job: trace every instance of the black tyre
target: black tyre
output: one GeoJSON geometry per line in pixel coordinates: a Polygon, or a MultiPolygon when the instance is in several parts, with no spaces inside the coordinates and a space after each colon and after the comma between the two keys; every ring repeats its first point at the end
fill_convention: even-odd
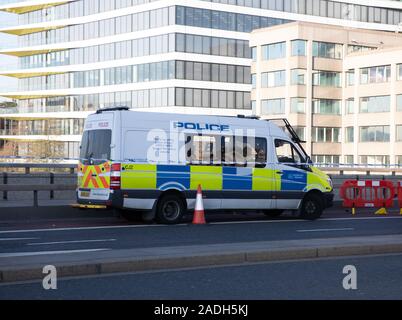
{"type": "Polygon", "coordinates": [[[271,218],[275,218],[281,216],[284,211],[285,210],[279,209],[272,209],[268,210],[264,210],[264,214],[269,217],[271,218]]]}
{"type": "Polygon", "coordinates": [[[314,194],[309,194],[304,197],[300,210],[300,217],[303,219],[309,220],[313,220],[317,219],[321,216],[324,209],[323,205],[323,201],[321,196],[313,193],[314,194]]]}
{"type": "Polygon", "coordinates": [[[176,195],[168,195],[164,196],[158,201],[156,215],[158,222],[165,224],[176,224],[180,222],[184,214],[186,209],[185,204],[182,198],[176,195]]]}
{"type": "Polygon", "coordinates": [[[116,215],[116,216],[121,217],[128,221],[133,222],[142,222],[142,217],[141,213],[135,211],[129,210],[119,209],[115,208],[114,211],[116,215]]]}

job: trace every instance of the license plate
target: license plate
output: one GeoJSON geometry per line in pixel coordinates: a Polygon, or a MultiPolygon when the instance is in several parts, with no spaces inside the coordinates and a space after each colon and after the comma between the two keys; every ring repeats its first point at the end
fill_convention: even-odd
{"type": "Polygon", "coordinates": [[[90,192],[88,191],[81,191],[81,197],[89,197],[90,196],[90,192]]]}

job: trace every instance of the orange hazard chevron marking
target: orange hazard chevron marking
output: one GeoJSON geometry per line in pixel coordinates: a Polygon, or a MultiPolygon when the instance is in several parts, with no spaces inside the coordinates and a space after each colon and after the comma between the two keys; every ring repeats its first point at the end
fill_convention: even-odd
{"type": "Polygon", "coordinates": [[[98,177],[102,184],[104,188],[108,188],[109,186],[104,176],[99,176],[102,172],[100,167],[99,166],[95,166],[95,169],[98,175],[98,177]]]}
{"type": "Polygon", "coordinates": [[[82,169],[81,187],[86,188],[109,188],[110,186],[108,179],[104,176],[99,176],[102,174],[109,173],[111,168],[110,163],[106,162],[100,165],[86,166],[84,165],[81,167],[82,169]]]}

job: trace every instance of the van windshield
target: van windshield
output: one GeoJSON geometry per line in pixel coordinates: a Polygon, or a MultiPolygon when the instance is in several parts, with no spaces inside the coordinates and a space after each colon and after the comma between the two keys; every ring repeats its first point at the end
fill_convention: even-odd
{"type": "Polygon", "coordinates": [[[93,164],[105,162],[105,160],[110,160],[110,156],[111,134],[111,130],[107,129],[102,129],[100,130],[94,130],[84,131],[81,144],[80,151],[80,159],[82,163],[86,164],[93,163],[93,164]]]}

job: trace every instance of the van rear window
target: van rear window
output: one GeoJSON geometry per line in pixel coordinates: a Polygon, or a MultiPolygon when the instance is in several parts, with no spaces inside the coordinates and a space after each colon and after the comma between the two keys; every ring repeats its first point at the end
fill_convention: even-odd
{"type": "Polygon", "coordinates": [[[111,143],[111,130],[107,129],[102,129],[98,130],[94,130],[84,131],[81,144],[80,151],[80,160],[84,163],[101,163],[106,160],[110,160],[110,155],[111,151],[110,147],[111,143]]]}

